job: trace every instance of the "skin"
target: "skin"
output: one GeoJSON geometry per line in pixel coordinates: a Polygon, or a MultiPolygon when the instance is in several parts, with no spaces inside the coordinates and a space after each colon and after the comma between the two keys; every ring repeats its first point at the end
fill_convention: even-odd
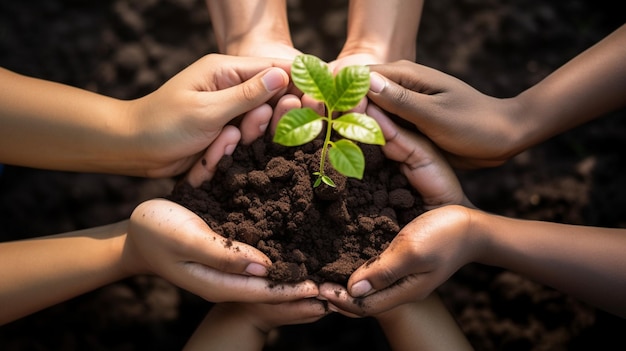
{"type": "MultiPolygon", "coordinates": [[[[347,36],[344,45],[336,58],[329,63],[330,68],[335,72],[348,65],[362,65],[386,63],[404,59],[414,61],[416,53],[416,40],[423,7],[423,0],[392,0],[383,2],[376,0],[351,0],[348,7],[347,36]]],[[[240,0],[223,1],[217,0],[206,0],[220,52],[230,55],[260,57],[276,57],[292,60],[302,52],[294,47],[289,28],[286,1],[240,0]]],[[[283,111],[303,106],[312,108],[323,116],[325,106],[293,88],[288,91],[299,98],[299,103],[294,96],[278,101],[274,113],[281,116],[276,110],[283,111]]],[[[366,98],[354,111],[363,112],[368,104],[366,98]]]]}
{"type": "MultiPolygon", "coordinates": [[[[185,345],[183,351],[223,350],[259,351],[263,349],[269,332],[273,329],[283,325],[299,324],[315,322],[330,312],[321,301],[314,299],[307,299],[298,301],[272,305],[264,304],[222,303],[213,307],[185,345]]],[[[422,301],[401,305],[391,310],[375,316],[394,351],[413,350],[426,350],[430,351],[445,350],[472,350],[471,346],[458,326],[436,294],[435,293],[422,301]]]]}
{"type": "MultiPolygon", "coordinates": [[[[215,305],[196,330],[183,350],[189,351],[215,349],[261,350],[266,342],[267,334],[274,328],[284,325],[315,322],[333,310],[351,317],[358,317],[358,315],[338,307],[330,299],[326,301],[328,308],[316,299],[303,299],[286,303],[278,304],[223,303],[215,305]]],[[[388,143],[382,148],[387,156],[399,162],[402,170],[408,177],[414,187],[422,193],[426,206],[434,208],[441,206],[443,202],[463,203],[472,206],[463,193],[459,182],[439,151],[432,143],[396,126],[384,113],[374,106],[370,106],[368,113],[377,119],[388,143]]],[[[436,294],[432,294],[423,300],[398,305],[376,314],[370,314],[377,319],[394,350],[472,350],[471,346],[454,320],[436,294]]],[[[339,286],[323,285],[330,294],[345,295],[345,289],[339,286]]],[[[318,295],[318,299],[326,300],[328,296],[318,295]]],[[[298,99],[293,96],[284,96],[283,99],[298,99]]],[[[274,117],[279,119],[282,114],[279,110],[274,117]]]]}
{"type": "Polygon", "coordinates": [[[283,94],[288,84],[289,62],[275,59],[255,59],[208,54],[178,74],[153,93],[139,99],[123,101],[65,85],[24,76],[0,68],[0,159],[3,163],[38,168],[85,172],[114,173],[134,176],[167,177],[183,173],[197,161],[207,147],[220,133],[225,125],[237,117],[244,116],[239,126],[245,143],[263,133],[257,129],[267,124],[273,112],[266,102],[276,95],[283,94]]]}
{"type": "Polygon", "coordinates": [[[455,167],[468,168],[490,167],[500,165],[518,153],[551,137],[617,109],[626,106],[626,67],[623,63],[626,57],[626,26],[623,26],[555,71],[540,82],[514,97],[501,99],[485,95],[463,82],[442,72],[412,62],[404,61],[371,66],[371,89],[367,97],[379,107],[412,123],[447,153],[447,157],[455,167]]]}
{"type": "Polygon", "coordinates": [[[262,350],[269,332],[273,329],[280,326],[315,322],[330,312],[319,299],[304,299],[297,301],[275,304],[243,303],[223,303],[215,305],[196,329],[184,347],[182,351],[217,350],[238,350],[243,351],[262,350]]]}
{"type": "MultiPolygon", "coordinates": [[[[326,301],[328,309],[317,299],[304,299],[278,305],[230,303],[218,304],[209,313],[187,343],[185,350],[222,349],[261,350],[271,329],[284,325],[314,322],[331,311],[335,311],[351,317],[359,317],[348,310],[343,310],[330,300],[326,301]]],[[[456,180],[454,173],[444,160],[438,149],[426,140],[396,126],[376,106],[371,106],[368,113],[378,120],[388,143],[382,149],[388,157],[400,162],[402,171],[409,176],[413,186],[421,192],[428,207],[440,207],[442,202],[461,202],[471,206],[463,194],[459,183],[440,182],[440,179],[456,180]]],[[[394,350],[472,350],[471,346],[452,317],[435,293],[425,299],[399,305],[376,314],[372,314],[378,321],[394,350]]],[[[331,285],[322,285],[332,290],[332,294],[345,294],[345,289],[331,285]]],[[[327,296],[320,295],[316,298],[326,300],[327,296]]]]}
{"type": "MultiPolygon", "coordinates": [[[[411,301],[419,300],[427,296],[465,264],[472,262],[504,268],[559,290],[621,317],[626,317],[626,255],[626,229],[582,226],[508,218],[484,212],[468,204],[456,178],[443,160],[443,156],[429,151],[431,141],[420,135],[407,132],[396,126],[379,110],[378,121],[386,126],[385,138],[406,135],[408,143],[388,155],[397,159],[414,157],[424,160],[402,169],[413,185],[419,183],[423,164],[433,167],[430,174],[438,174],[440,178],[430,181],[424,189],[429,189],[431,210],[420,216],[403,228],[390,245],[376,260],[361,267],[352,274],[346,288],[330,284],[320,285],[320,294],[337,308],[358,315],[374,315],[411,301]]],[[[515,98],[500,100],[484,96],[453,78],[413,64],[399,63],[372,69],[380,72],[410,66],[416,69],[401,84],[412,81],[423,93],[404,88],[388,79],[383,91],[370,94],[370,98],[379,105],[417,124],[421,131],[450,152],[456,152],[457,159],[475,166],[490,165],[501,162],[508,156],[489,146],[495,140],[503,141],[494,145],[516,151],[519,140],[523,140],[520,145],[530,145],[556,132],[596,117],[599,112],[606,112],[624,105],[626,93],[626,69],[623,64],[626,53],[626,25],[571,61],[541,82],[515,98]],[[461,107],[468,122],[472,124],[472,111],[478,111],[479,105],[482,112],[518,111],[518,106],[524,106],[530,119],[542,116],[549,131],[542,131],[539,136],[526,136],[533,123],[527,123],[522,137],[508,138],[504,126],[508,115],[495,113],[495,128],[479,123],[470,126],[461,119],[461,107]],[[394,97],[398,105],[391,108],[384,99],[394,97]],[[436,111],[442,114],[438,120],[433,119],[436,111]],[[446,137],[444,130],[450,133],[457,138],[446,137]],[[465,129],[466,138],[458,134],[465,129]],[[418,82],[416,73],[423,73],[418,82]],[[503,108],[509,102],[513,107],[503,108]]]]}
{"type": "MultiPolygon", "coordinates": [[[[210,54],[185,69],[153,93],[137,100],[122,101],[63,85],[22,76],[6,70],[0,70],[0,161],[7,164],[75,171],[108,172],[132,175],[169,176],[188,170],[185,180],[196,185],[212,177],[219,159],[230,152],[237,143],[255,139],[264,133],[272,113],[266,101],[287,88],[289,63],[281,60],[236,58],[210,54]],[[237,117],[243,117],[237,127],[225,124],[237,117]]],[[[0,325],[105,285],[138,274],[155,274],[210,301],[247,301],[276,303],[318,296],[317,286],[311,282],[272,288],[264,277],[271,262],[265,255],[250,246],[235,242],[229,243],[210,229],[198,216],[181,206],[163,199],[153,199],[139,205],[128,220],[103,226],[32,239],[0,243],[0,325]]]]}

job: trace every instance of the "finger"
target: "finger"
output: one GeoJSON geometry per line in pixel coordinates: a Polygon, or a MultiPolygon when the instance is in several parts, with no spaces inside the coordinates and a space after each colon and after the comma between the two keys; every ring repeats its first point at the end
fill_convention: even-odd
{"type": "MultiPolygon", "coordinates": [[[[430,269],[426,263],[419,263],[425,260],[412,250],[415,244],[411,241],[411,232],[422,230],[416,223],[423,223],[420,221],[415,220],[402,229],[387,248],[380,255],[364,264],[355,270],[350,277],[347,285],[350,295],[356,297],[366,296],[373,293],[389,287],[402,279],[406,276],[413,274],[421,274],[428,273],[430,269]]],[[[414,236],[419,238],[419,233],[414,236]]]]}
{"type": "Polygon", "coordinates": [[[409,121],[414,124],[419,126],[424,116],[432,116],[433,113],[430,107],[429,95],[420,94],[402,86],[376,72],[370,73],[370,89],[367,96],[370,100],[383,109],[404,119],[409,121]]]}
{"type": "MultiPolygon", "coordinates": [[[[267,274],[267,268],[271,263],[268,257],[258,250],[249,245],[227,239],[216,233],[199,217],[187,208],[171,201],[163,199],[154,199],[140,204],[133,212],[129,231],[152,233],[156,237],[163,241],[162,246],[169,248],[174,256],[181,262],[196,262],[227,273],[248,274],[263,276],[267,274]]],[[[169,265],[164,264],[161,268],[165,270],[169,270],[169,265]]]]}
{"type": "Polygon", "coordinates": [[[198,263],[187,262],[180,265],[180,270],[172,282],[177,285],[212,302],[234,301],[241,302],[270,303],[280,303],[298,300],[317,296],[319,292],[316,284],[311,281],[306,281],[298,284],[288,285],[275,284],[264,278],[227,273],[198,263]]]}
{"type": "Polygon", "coordinates": [[[327,308],[324,302],[314,298],[308,298],[271,306],[276,308],[275,312],[280,318],[282,320],[287,322],[280,323],[283,325],[292,324],[302,324],[315,322],[327,314],[332,313],[327,308]]]}
{"type": "Polygon", "coordinates": [[[241,142],[245,145],[249,145],[264,134],[272,117],[273,112],[271,106],[267,104],[262,104],[262,105],[253,109],[245,114],[239,127],[241,131],[241,142]]]}
{"type": "Polygon", "coordinates": [[[324,103],[314,99],[311,96],[307,95],[303,95],[301,98],[302,103],[302,107],[308,107],[312,109],[318,114],[322,116],[324,116],[326,112],[324,103]]]}
{"type": "Polygon", "coordinates": [[[410,132],[403,128],[399,127],[384,114],[377,106],[369,105],[367,113],[379,123],[387,142],[381,149],[388,158],[402,163],[400,169],[410,182],[411,186],[419,192],[423,199],[426,209],[430,209],[449,204],[462,204],[465,198],[461,185],[454,171],[438,148],[427,138],[419,134],[410,132]]]}
{"type": "Polygon", "coordinates": [[[221,123],[225,124],[234,118],[262,105],[275,95],[282,89],[286,88],[289,82],[289,78],[287,74],[284,70],[277,68],[270,68],[239,84],[222,90],[204,92],[207,101],[206,108],[211,110],[209,116],[217,116],[217,121],[211,121],[214,123],[221,123]]]}
{"type": "Polygon", "coordinates": [[[302,107],[301,100],[297,95],[287,94],[280,98],[276,105],[274,109],[272,118],[270,124],[270,133],[274,133],[277,124],[281,117],[289,111],[298,108],[302,107]]]}
{"type": "Polygon", "coordinates": [[[191,168],[185,176],[185,180],[194,187],[198,187],[204,182],[213,178],[217,170],[217,165],[223,156],[232,154],[241,136],[239,129],[233,126],[225,126],[224,128],[213,142],[209,145],[204,154],[191,168]]]}
{"type": "Polygon", "coordinates": [[[406,277],[400,282],[390,287],[374,293],[365,297],[352,297],[345,288],[323,284],[319,287],[320,295],[328,299],[329,303],[333,304],[341,313],[347,316],[373,316],[382,313],[400,305],[410,302],[420,300],[428,296],[428,293],[417,293],[413,287],[423,285],[420,281],[421,277],[418,275],[412,275],[406,277]]]}

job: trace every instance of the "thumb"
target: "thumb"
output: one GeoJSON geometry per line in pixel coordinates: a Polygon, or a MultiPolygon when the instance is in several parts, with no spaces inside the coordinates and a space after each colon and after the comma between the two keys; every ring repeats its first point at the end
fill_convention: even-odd
{"type": "Polygon", "coordinates": [[[219,119],[223,119],[224,124],[232,119],[245,113],[263,104],[273,97],[279,91],[287,87],[289,83],[289,76],[285,71],[279,68],[272,67],[237,85],[221,90],[209,92],[214,103],[211,107],[219,119]]]}
{"type": "Polygon", "coordinates": [[[406,120],[415,124],[419,121],[420,115],[424,113],[425,107],[428,106],[428,95],[423,95],[409,89],[387,78],[376,72],[370,72],[370,89],[367,95],[369,99],[381,108],[390,113],[398,116],[406,120]]]}

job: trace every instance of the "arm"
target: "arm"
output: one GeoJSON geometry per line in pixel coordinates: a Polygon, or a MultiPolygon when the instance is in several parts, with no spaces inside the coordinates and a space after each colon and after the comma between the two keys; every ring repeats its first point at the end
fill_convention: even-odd
{"type": "Polygon", "coordinates": [[[126,277],[130,274],[123,269],[121,262],[127,223],[123,222],[69,233],[28,240],[0,243],[0,299],[2,307],[0,314],[0,326],[34,312],[126,277]]]}
{"type": "Polygon", "coordinates": [[[621,317],[626,317],[626,306],[624,299],[626,292],[626,229],[593,227],[514,219],[490,214],[480,211],[472,211],[472,226],[467,233],[468,237],[474,236],[485,244],[479,250],[476,262],[500,267],[513,271],[564,292],[621,317]]]}
{"type": "Polygon", "coordinates": [[[64,85],[23,76],[0,68],[0,161],[9,164],[58,170],[125,174],[135,176],[164,177],[182,173],[192,165],[222,130],[224,125],[240,115],[246,116],[241,123],[241,129],[248,140],[262,134],[257,128],[270,120],[272,111],[265,103],[288,85],[289,62],[280,60],[236,58],[209,54],[178,74],[153,93],[135,100],[123,101],[64,85]]]}
{"type": "Polygon", "coordinates": [[[274,0],[270,1],[258,0],[206,0],[210,15],[212,25],[216,36],[218,47],[221,53],[238,56],[269,57],[278,57],[288,59],[292,59],[301,52],[293,48],[287,15],[287,5],[285,0],[274,0]]]}
{"type": "Polygon", "coordinates": [[[130,220],[105,226],[27,240],[0,243],[0,303],[3,307],[0,311],[0,325],[124,278],[140,274],[155,274],[182,288],[213,302],[234,301],[276,303],[317,296],[317,286],[312,282],[305,282],[297,285],[277,286],[263,278],[270,263],[269,259],[259,251],[247,245],[236,242],[227,242],[223,237],[210,230],[204,221],[188,210],[170,201],[159,199],[146,201],[133,212],[130,220]]]}
{"type": "Polygon", "coordinates": [[[198,327],[186,344],[183,351],[217,350],[224,350],[259,351],[263,349],[269,332],[274,328],[284,325],[311,323],[316,321],[329,313],[321,301],[314,299],[306,299],[274,305],[264,304],[225,303],[215,305],[198,327]]]}
{"type": "Polygon", "coordinates": [[[621,317],[626,317],[626,306],[623,299],[626,293],[626,230],[620,229],[578,226],[507,218],[452,204],[425,213],[403,228],[390,245],[377,260],[356,270],[348,282],[349,295],[347,291],[320,287],[320,293],[340,309],[361,315],[368,315],[387,310],[395,306],[424,298],[464,265],[473,262],[496,266],[519,273],[531,279],[554,288],[621,317]],[[401,280],[403,284],[394,284],[401,280]]]}
{"type": "Polygon", "coordinates": [[[430,351],[445,350],[453,350],[460,351],[473,349],[469,342],[437,294],[433,293],[422,301],[404,304],[375,316],[383,331],[393,351],[414,350],[426,350],[430,351]]]}
{"type": "Polygon", "coordinates": [[[449,154],[449,160],[459,167],[482,167],[499,165],[518,153],[553,136],[625,105],[626,85],[626,24],[551,74],[539,83],[514,98],[498,99],[481,93],[458,79],[430,68],[406,61],[385,65],[371,65],[372,75],[369,99],[380,107],[413,123],[423,133],[449,154]]]}
{"type": "Polygon", "coordinates": [[[351,64],[366,64],[391,62],[403,59],[413,61],[415,60],[417,35],[422,12],[423,0],[396,0],[383,2],[375,0],[351,0],[349,4],[347,30],[347,39],[338,58],[341,62],[340,66],[345,66],[351,64]],[[363,60],[358,57],[370,59],[363,60]]]}
{"type": "MultiPolygon", "coordinates": [[[[126,277],[139,274],[156,274],[178,286],[213,302],[238,301],[277,303],[316,296],[318,292],[316,285],[310,282],[287,286],[277,286],[262,278],[270,261],[265,255],[248,245],[229,241],[212,231],[203,220],[184,207],[163,199],[145,201],[133,211],[130,220],[110,225],[28,240],[0,243],[0,313],[0,325],[126,277]]],[[[202,161],[198,161],[186,177],[210,179],[221,157],[232,143],[237,143],[240,135],[235,127],[228,126],[207,149],[202,161]]]]}
{"type": "Polygon", "coordinates": [[[388,156],[402,163],[401,169],[415,188],[425,194],[425,202],[431,210],[416,218],[399,232],[387,249],[374,261],[363,265],[352,274],[347,285],[348,289],[321,285],[320,294],[340,309],[359,315],[373,315],[405,303],[423,299],[463,266],[471,262],[496,266],[513,271],[564,292],[620,316],[626,316],[626,306],[623,302],[626,288],[626,229],[589,227],[506,218],[475,209],[466,199],[458,182],[448,165],[425,138],[397,127],[390,120],[372,113],[379,121],[387,142],[383,150],[388,156]]]}

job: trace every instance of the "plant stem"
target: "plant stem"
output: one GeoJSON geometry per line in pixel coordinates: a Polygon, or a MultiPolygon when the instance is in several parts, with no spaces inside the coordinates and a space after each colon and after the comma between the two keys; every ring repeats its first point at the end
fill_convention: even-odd
{"type": "Polygon", "coordinates": [[[333,111],[327,107],[326,108],[327,112],[328,110],[327,117],[327,127],[326,134],[321,154],[320,167],[320,176],[324,176],[325,174],[324,170],[325,164],[326,155],[330,141],[331,134],[332,130],[332,117],[333,111]]]}

